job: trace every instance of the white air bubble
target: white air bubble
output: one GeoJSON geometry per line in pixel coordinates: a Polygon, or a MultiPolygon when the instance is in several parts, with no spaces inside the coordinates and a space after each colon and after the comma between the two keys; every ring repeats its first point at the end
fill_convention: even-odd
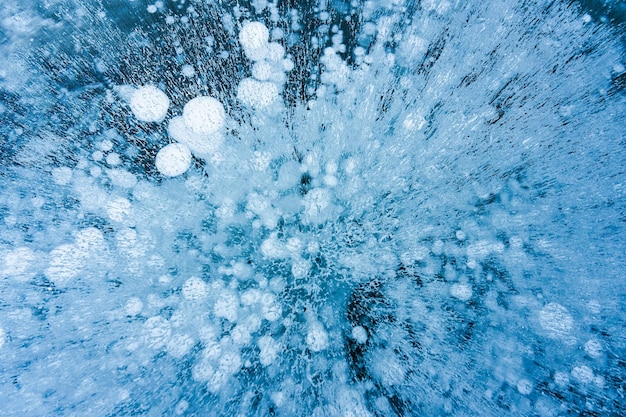
{"type": "Polygon", "coordinates": [[[590,340],[585,343],[584,348],[585,352],[592,357],[596,358],[601,356],[603,352],[603,349],[601,343],[596,340],[590,340]]]}
{"type": "Polygon", "coordinates": [[[166,94],[159,89],[153,86],[143,86],[134,91],[130,99],[130,108],[136,118],[141,121],[146,122],[160,122],[165,119],[169,107],[170,101],[166,94]]]}
{"type": "Polygon", "coordinates": [[[237,91],[237,98],[244,104],[254,108],[261,109],[266,108],[278,100],[279,92],[278,88],[273,82],[260,81],[250,78],[245,78],[239,83],[237,91]]]}
{"type": "Polygon", "coordinates": [[[61,245],[50,252],[50,263],[45,272],[46,277],[56,285],[59,286],[63,286],[78,275],[84,265],[84,253],[76,245],[68,244],[61,245]]]}
{"type": "Polygon", "coordinates": [[[141,312],[143,308],[143,302],[137,297],[131,297],[127,302],[124,308],[125,313],[129,316],[135,316],[141,313],[141,312]]]}
{"type": "Polygon", "coordinates": [[[314,352],[319,352],[328,348],[329,341],[328,338],[328,334],[320,322],[314,322],[309,328],[306,338],[306,342],[310,349],[314,352]]]}
{"type": "Polygon", "coordinates": [[[239,40],[247,57],[253,61],[259,60],[265,58],[267,51],[267,46],[269,39],[269,31],[263,23],[259,22],[251,22],[244,24],[239,34],[239,40]]]}
{"type": "Polygon", "coordinates": [[[183,108],[183,119],[187,127],[197,134],[206,135],[217,132],[224,127],[226,114],[223,106],[219,101],[212,97],[206,96],[200,96],[189,101],[183,108]]]}
{"type": "Polygon", "coordinates": [[[52,177],[54,182],[58,185],[66,185],[70,183],[72,179],[73,174],[72,170],[68,167],[61,167],[52,169],[52,177]]]}
{"type": "Polygon", "coordinates": [[[468,301],[472,296],[472,289],[470,285],[461,283],[453,284],[450,288],[450,293],[453,297],[458,299],[462,301],[468,301]]]}
{"type": "Polygon", "coordinates": [[[272,73],[272,66],[268,62],[263,60],[264,61],[259,61],[255,63],[252,69],[252,74],[254,78],[260,81],[266,81],[271,77],[272,73]]]}
{"type": "Polygon", "coordinates": [[[594,374],[593,370],[589,367],[585,365],[581,365],[573,368],[571,374],[574,379],[580,383],[585,384],[591,383],[594,379],[594,374]]]}
{"type": "Polygon", "coordinates": [[[355,326],[354,328],[353,326],[351,333],[354,340],[361,344],[365,344],[367,341],[368,337],[366,329],[361,326],[355,326]]]}
{"type": "Polygon", "coordinates": [[[559,304],[555,303],[550,303],[543,308],[539,313],[539,322],[542,328],[548,332],[548,336],[552,338],[563,338],[569,334],[573,326],[573,318],[568,312],[566,308],[559,304]]]}
{"type": "Polygon", "coordinates": [[[195,301],[201,300],[207,297],[208,293],[208,285],[201,279],[196,277],[192,277],[186,280],[182,288],[182,294],[184,298],[188,300],[195,301]]]}
{"type": "Polygon", "coordinates": [[[214,312],[215,316],[219,318],[223,318],[231,322],[236,322],[238,314],[239,301],[235,293],[225,290],[223,290],[216,301],[214,308],[214,312]]]}
{"type": "Polygon", "coordinates": [[[192,77],[196,75],[196,73],[194,67],[191,65],[183,65],[181,69],[181,72],[183,76],[188,77],[192,77]]]}
{"type": "Polygon", "coordinates": [[[132,207],[130,201],[123,197],[119,197],[110,201],[107,206],[107,214],[110,219],[116,222],[123,222],[127,220],[130,216],[132,207]]]}
{"type": "Polygon", "coordinates": [[[186,172],[190,168],[192,160],[191,152],[187,146],[181,143],[173,143],[164,147],[157,153],[155,163],[156,167],[161,174],[168,177],[173,177],[178,176],[186,172]]]}
{"type": "Polygon", "coordinates": [[[190,352],[195,342],[189,335],[183,334],[181,335],[176,335],[171,338],[167,344],[166,349],[168,354],[177,359],[181,358],[190,352]]]}
{"type": "Polygon", "coordinates": [[[4,262],[1,274],[2,277],[9,277],[14,279],[19,282],[25,282],[34,277],[36,273],[32,268],[33,264],[36,260],[36,254],[30,249],[26,247],[19,247],[8,252],[4,256],[4,262]]]}
{"type": "Polygon", "coordinates": [[[146,320],[143,326],[144,343],[149,347],[155,349],[161,349],[168,343],[171,333],[171,328],[169,322],[164,318],[160,316],[153,316],[146,320]]]}
{"type": "Polygon", "coordinates": [[[223,143],[223,137],[221,133],[216,131],[210,134],[200,134],[196,133],[187,127],[182,117],[178,116],[171,119],[168,125],[168,133],[170,137],[178,142],[186,145],[195,156],[202,158],[206,158],[216,153],[220,148],[223,143]]]}
{"type": "Polygon", "coordinates": [[[517,385],[517,389],[519,393],[523,395],[527,395],[531,393],[533,389],[533,386],[532,382],[527,379],[522,378],[518,381],[517,385]]]}
{"type": "Polygon", "coordinates": [[[258,346],[260,351],[259,356],[260,363],[264,366],[268,366],[274,363],[278,357],[280,346],[272,337],[266,335],[259,338],[258,342],[258,346]]]}

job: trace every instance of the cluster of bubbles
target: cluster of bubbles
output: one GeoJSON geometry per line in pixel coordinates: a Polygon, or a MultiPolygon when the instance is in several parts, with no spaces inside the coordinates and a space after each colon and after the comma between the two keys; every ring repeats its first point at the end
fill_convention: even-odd
{"type": "Polygon", "coordinates": [[[624,371],[622,244],[613,239],[625,231],[617,207],[624,207],[623,137],[624,108],[622,48],[613,38],[614,29],[579,6],[546,2],[467,5],[449,1],[321,2],[314,7],[259,0],[246,4],[182,1],[126,4],[120,9],[62,1],[20,11],[12,6],[0,12],[3,52],[15,59],[15,70],[0,64],[5,166],[0,176],[0,363],[0,395],[6,415],[283,415],[287,416],[474,415],[619,415],[624,413],[624,371]],[[39,70],[26,79],[19,65],[39,70]]]}

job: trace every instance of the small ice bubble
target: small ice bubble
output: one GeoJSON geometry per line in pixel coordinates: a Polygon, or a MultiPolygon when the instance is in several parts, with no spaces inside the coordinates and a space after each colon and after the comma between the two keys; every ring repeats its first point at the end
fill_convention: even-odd
{"type": "Polygon", "coordinates": [[[182,290],[182,294],[184,298],[188,300],[195,301],[201,300],[206,298],[208,294],[208,286],[202,279],[195,277],[190,277],[183,285],[182,290]]]}
{"type": "Polygon", "coordinates": [[[232,323],[236,322],[238,314],[239,301],[235,293],[225,290],[223,290],[216,301],[214,308],[214,312],[216,317],[220,318],[224,318],[232,323]]]}
{"type": "Polygon", "coordinates": [[[589,367],[585,365],[581,365],[573,368],[571,374],[574,379],[583,384],[588,384],[594,380],[594,375],[593,370],[589,367]]]}
{"type": "Polygon", "coordinates": [[[597,340],[589,340],[589,341],[585,343],[584,348],[585,352],[592,357],[596,358],[601,356],[603,351],[602,346],[597,340]]]}
{"type": "Polygon", "coordinates": [[[462,301],[468,301],[472,296],[472,289],[470,285],[462,283],[453,284],[450,288],[450,293],[453,297],[458,299],[462,301]]]}
{"type": "Polygon", "coordinates": [[[314,352],[319,352],[326,349],[329,343],[328,338],[328,334],[321,323],[315,322],[310,325],[306,338],[306,342],[310,349],[314,352]]]}
{"type": "Polygon", "coordinates": [[[37,258],[35,253],[30,248],[24,247],[19,247],[8,252],[4,256],[4,263],[1,274],[2,277],[9,277],[14,279],[19,282],[25,282],[34,277],[36,272],[31,269],[33,263],[37,258]]]}
{"type": "Polygon", "coordinates": [[[102,160],[104,156],[103,152],[99,150],[95,151],[94,151],[91,156],[93,161],[97,162],[102,160]]]}
{"type": "Polygon", "coordinates": [[[267,321],[273,322],[279,319],[282,315],[282,309],[278,301],[273,303],[269,304],[262,303],[262,312],[264,319],[269,320],[267,321]]]}
{"type": "Polygon", "coordinates": [[[564,338],[571,331],[574,322],[572,317],[562,305],[555,303],[550,303],[543,308],[539,313],[539,323],[543,329],[549,332],[548,336],[552,338],[564,338]]]}
{"type": "Polygon", "coordinates": [[[169,107],[170,101],[166,94],[159,89],[153,86],[142,86],[133,92],[132,96],[130,98],[130,106],[131,110],[137,119],[144,122],[160,122],[165,119],[169,107]]]}
{"type": "Polygon", "coordinates": [[[45,272],[46,277],[56,285],[60,286],[64,285],[79,274],[84,264],[84,254],[82,250],[75,245],[71,244],[65,244],[59,246],[51,251],[50,256],[50,263],[45,272]]]}
{"type": "Polygon", "coordinates": [[[89,175],[94,178],[96,178],[100,177],[101,174],[102,176],[102,169],[98,166],[94,166],[89,169],[89,175]]]}
{"type": "Polygon", "coordinates": [[[259,356],[260,363],[264,366],[268,366],[275,362],[278,357],[280,346],[271,336],[266,335],[259,338],[258,342],[258,346],[260,351],[259,356]]]}
{"type": "Polygon", "coordinates": [[[591,22],[592,18],[589,14],[584,14],[582,18],[582,19],[584,23],[588,23],[591,22]]]}
{"type": "Polygon", "coordinates": [[[267,61],[263,60],[255,63],[252,69],[252,74],[254,78],[260,81],[266,81],[271,77],[272,73],[272,67],[267,61]]]}
{"type": "Polygon", "coordinates": [[[173,177],[178,176],[186,172],[190,168],[192,160],[191,152],[185,144],[179,143],[171,143],[163,148],[157,153],[155,163],[156,167],[161,174],[168,177],[173,177]]]}
{"type": "Polygon", "coordinates": [[[260,290],[256,289],[251,289],[244,291],[241,295],[241,303],[246,306],[250,306],[260,302],[261,298],[261,294],[260,290]]]}
{"type": "Polygon", "coordinates": [[[466,238],[466,233],[461,230],[457,230],[455,234],[456,238],[460,241],[464,241],[466,238]]]}
{"type": "Polygon", "coordinates": [[[300,258],[293,261],[291,270],[292,274],[295,279],[302,279],[306,277],[310,271],[311,267],[310,261],[300,258]]]}
{"type": "Polygon", "coordinates": [[[200,382],[206,382],[210,380],[214,374],[215,370],[209,360],[203,358],[195,364],[195,365],[192,369],[192,377],[195,381],[200,382]]]}
{"type": "Polygon", "coordinates": [[[189,403],[185,400],[181,400],[176,406],[174,410],[174,413],[177,415],[182,415],[186,412],[189,407],[189,403]]]}
{"type": "Polygon", "coordinates": [[[265,81],[259,81],[252,78],[245,78],[238,84],[237,94],[237,98],[244,104],[253,108],[260,109],[265,108],[277,101],[279,94],[278,88],[274,83],[265,81]]]}
{"type": "Polygon", "coordinates": [[[106,159],[105,160],[108,165],[112,166],[116,166],[120,164],[121,162],[121,158],[119,154],[115,153],[109,153],[106,157],[106,159]]]}
{"type": "Polygon", "coordinates": [[[191,65],[187,64],[182,66],[181,71],[182,75],[186,77],[191,77],[195,76],[196,73],[194,67],[191,65]]]}
{"type": "Polygon", "coordinates": [[[517,382],[517,389],[519,393],[523,395],[527,395],[531,393],[533,389],[533,385],[532,382],[527,379],[523,378],[517,382]]]}
{"type": "Polygon", "coordinates": [[[141,313],[141,312],[143,308],[143,302],[137,297],[132,297],[130,298],[129,298],[124,308],[126,315],[131,316],[135,316],[141,313]]]}
{"type": "Polygon", "coordinates": [[[52,169],[52,177],[55,184],[60,185],[65,185],[69,184],[72,179],[73,174],[72,170],[68,167],[60,167],[52,169]]]}
{"type": "Polygon", "coordinates": [[[76,239],[76,245],[81,249],[87,251],[96,251],[100,252],[106,245],[104,236],[102,232],[98,229],[94,227],[88,227],[78,232],[76,239]]]}
{"type": "Polygon", "coordinates": [[[274,42],[267,44],[267,53],[266,58],[270,61],[276,62],[280,62],[283,58],[285,54],[285,50],[283,46],[281,44],[274,42]]]}
{"type": "Polygon", "coordinates": [[[148,13],[152,14],[156,12],[157,10],[157,9],[156,5],[152,4],[152,5],[147,6],[147,9],[148,13]]]}
{"type": "Polygon", "coordinates": [[[255,61],[262,59],[266,56],[267,50],[267,46],[269,39],[269,31],[263,23],[259,22],[247,22],[242,28],[239,34],[239,40],[243,48],[246,55],[250,60],[255,61]]]}
{"type": "Polygon", "coordinates": [[[180,334],[172,337],[168,343],[166,347],[167,353],[176,359],[180,359],[188,353],[190,352],[195,342],[189,335],[184,334],[180,334]]]}
{"type": "Polygon", "coordinates": [[[352,336],[352,338],[361,344],[365,344],[366,343],[368,338],[367,331],[361,326],[356,326],[354,327],[353,327],[351,332],[352,336]]]}
{"type": "Polygon", "coordinates": [[[136,177],[131,173],[123,169],[111,169],[107,171],[107,175],[111,180],[111,185],[118,186],[124,188],[133,188],[138,182],[136,177]]]}
{"type": "Polygon", "coordinates": [[[98,145],[98,149],[104,152],[108,152],[112,150],[114,145],[112,141],[108,139],[103,139],[98,145]]]}
{"type": "Polygon", "coordinates": [[[289,72],[293,70],[295,66],[293,60],[289,59],[285,59],[283,60],[282,61],[282,67],[284,71],[289,72]]]}
{"type": "Polygon", "coordinates": [[[187,145],[192,153],[196,156],[201,158],[205,158],[209,157],[217,152],[223,143],[223,137],[221,133],[217,131],[210,134],[198,134],[191,130],[185,123],[183,118],[179,116],[171,119],[168,125],[168,133],[170,137],[180,143],[187,145]]]}
{"type": "Polygon", "coordinates": [[[554,376],[554,380],[557,385],[561,387],[565,387],[565,386],[569,385],[570,381],[569,376],[566,372],[557,371],[554,376]]]}
{"type": "Polygon", "coordinates": [[[147,319],[143,326],[144,337],[144,341],[147,346],[154,349],[161,349],[168,343],[171,333],[171,328],[169,322],[164,318],[160,316],[154,316],[147,319]]]}
{"type": "Polygon", "coordinates": [[[112,220],[116,222],[124,222],[130,215],[132,207],[130,201],[123,197],[117,197],[109,202],[106,209],[108,217],[112,220]]]}
{"type": "Polygon", "coordinates": [[[225,373],[231,375],[237,373],[241,369],[242,363],[241,358],[238,352],[228,351],[221,356],[219,363],[219,369],[225,373]]]}

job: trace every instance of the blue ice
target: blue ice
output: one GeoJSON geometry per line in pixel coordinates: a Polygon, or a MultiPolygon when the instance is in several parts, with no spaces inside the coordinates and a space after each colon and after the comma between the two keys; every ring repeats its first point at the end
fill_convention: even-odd
{"type": "Polygon", "coordinates": [[[624,41],[625,12],[622,2],[395,0],[294,2],[273,0],[235,1],[168,0],[152,1],[3,0],[0,9],[0,413],[5,416],[579,416],[626,415],[626,267],[626,80],[624,41]]]}

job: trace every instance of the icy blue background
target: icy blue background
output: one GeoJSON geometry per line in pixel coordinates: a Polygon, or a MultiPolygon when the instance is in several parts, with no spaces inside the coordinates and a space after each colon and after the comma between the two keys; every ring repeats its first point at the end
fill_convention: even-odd
{"type": "Polygon", "coordinates": [[[0,414],[8,416],[79,415],[299,416],[434,415],[622,415],[626,414],[625,147],[624,3],[516,1],[330,2],[326,6],[281,2],[274,16],[259,3],[167,2],[150,14],[145,1],[81,2],[63,1],[29,2],[2,1],[0,11],[0,414]],[[216,159],[200,160],[182,177],[164,179],[154,167],[154,154],[170,141],[166,123],[140,123],[119,94],[119,86],[157,84],[171,99],[168,121],[194,96],[210,94],[224,103],[228,116],[224,147],[216,159]],[[265,112],[246,108],[236,99],[237,83],[251,72],[236,36],[246,18],[284,31],[281,41],[296,65],[287,75],[281,102],[265,112]],[[199,301],[185,297],[184,286],[192,276],[204,281],[209,293],[199,301]],[[324,56],[324,47],[346,48],[335,67],[324,56]],[[187,78],[180,73],[183,64],[194,65],[197,76],[187,78]],[[263,353],[269,339],[277,355],[268,361],[263,353]],[[130,202],[129,211],[115,214],[119,199],[130,202]],[[105,161],[111,151],[121,156],[119,166],[105,161]],[[267,251],[269,243],[282,248],[277,255],[267,251]],[[225,301],[236,313],[220,312],[225,301]],[[308,266],[303,276],[293,265],[308,266]]]}

